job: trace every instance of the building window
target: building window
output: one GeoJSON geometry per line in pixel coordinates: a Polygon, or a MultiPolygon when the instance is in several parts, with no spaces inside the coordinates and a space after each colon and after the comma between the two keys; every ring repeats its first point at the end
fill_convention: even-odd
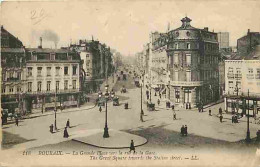
{"type": "Polygon", "coordinates": [[[197,43],[196,46],[197,49],[199,49],[199,43],[197,43]]]}
{"type": "Polygon", "coordinates": [[[188,62],[186,62],[189,67],[191,64],[191,54],[186,54],[186,61],[188,62]]]}
{"type": "Polygon", "coordinates": [[[68,88],[68,80],[65,80],[64,83],[64,89],[67,90],[68,88]]]}
{"type": "Polygon", "coordinates": [[[20,80],[21,80],[21,72],[17,72],[17,79],[20,80]]]}
{"type": "Polygon", "coordinates": [[[249,74],[253,74],[253,68],[248,68],[248,72],[249,74]]]}
{"type": "Polygon", "coordinates": [[[68,67],[66,67],[68,66],[64,67],[64,75],[68,75],[68,67]]]}
{"type": "Polygon", "coordinates": [[[47,67],[47,76],[51,76],[51,67],[47,67]]]}
{"type": "Polygon", "coordinates": [[[28,82],[28,92],[31,92],[32,90],[32,82],[28,82]]]}
{"type": "Polygon", "coordinates": [[[59,90],[59,81],[56,81],[56,90],[59,90]]]}
{"type": "Polygon", "coordinates": [[[191,45],[190,43],[187,43],[187,49],[190,49],[191,45]]]}
{"type": "Polygon", "coordinates": [[[178,44],[179,43],[175,43],[175,49],[179,49],[178,44]]]}
{"type": "Polygon", "coordinates": [[[18,86],[17,88],[17,92],[21,92],[21,87],[18,86]]]}
{"type": "Polygon", "coordinates": [[[255,69],[257,70],[257,73],[255,78],[258,79],[260,79],[260,68],[255,69]]]}
{"type": "Polygon", "coordinates": [[[73,75],[76,75],[77,73],[77,66],[75,66],[77,65],[73,66],[73,75]]]}
{"type": "Polygon", "coordinates": [[[232,91],[233,87],[233,81],[229,81],[228,84],[229,89],[231,89],[232,91]]]}
{"type": "Polygon", "coordinates": [[[27,74],[28,76],[32,76],[32,67],[28,67],[27,70],[27,74]]]}
{"type": "Polygon", "coordinates": [[[40,80],[37,84],[37,91],[41,91],[42,83],[40,80]]]}
{"type": "Polygon", "coordinates": [[[56,67],[55,69],[57,70],[55,72],[57,77],[58,76],[60,75],[60,67],[56,67]]]}
{"type": "Polygon", "coordinates": [[[175,76],[175,81],[178,81],[178,73],[179,75],[178,71],[175,71],[174,75],[175,74],[174,78],[175,76]]]}
{"type": "Polygon", "coordinates": [[[6,90],[4,85],[2,88],[2,93],[5,93],[5,89],[6,90]]]}
{"type": "Polygon", "coordinates": [[[43,67],[37,67],[37,76],[41,76],[42,68],[43,67]]]}
{"type": "Polygon", "coordinates": [[[186,72],[186,81],[190,82],[191,80],[191,72],[192,71],[188,70],[186,72]]]}
{"type": "Polygon", "coordinates": [[[9,90],[10,93],[14,92],[13,91],[13,87],[10,87],[9,90]]]}
{"type": "Polygon", "coordinates": [[[51,83],[51,81],[47,81],[47,91],[50,91],[51,83]]]}
{"type": "Polygon", "coordinates": [[[175,102],[178,103],[180,102],[180,91],[176,89],[175,90],[175,102]]]}
{"type": "Polygon", "coordinates": [[[174,54],[174,64],[178,65],[179,63],[179,59],[177,58],[179,58],[178,55],[179,54],[174,54]]]}
{"type": "Polygon", "coordinates": [[[76,80],[73,80],[72,85],[73,85],[73,89],[76,89],[76,80]]]}
{"type": "Polygon", "coordinates": [[[55,53],[52,53],[50,54],[51,60],[55,60],[55,53]]]}

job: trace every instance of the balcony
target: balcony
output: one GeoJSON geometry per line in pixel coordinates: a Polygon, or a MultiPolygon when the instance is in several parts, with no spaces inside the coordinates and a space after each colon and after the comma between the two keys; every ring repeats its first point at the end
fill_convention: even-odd
{"type": "MultiPolygon", "coordinates": [[[[49,91],[43,90],[45,91],[36,91],[26,92],[27,95],[42,95],[55,94],[55,90],[51,90],[49,91]]],[[[79,88],[75,89],[69,89],[57,90],[57,94],[65,94],[72,93],[76,93],[80,92],[79,88]]]]}
{"type": "Polygon", "coordinates": [[[242,74],[235,74],[235,78],[237,79],[241,79],[242,78],[242,74]]]}
{"type": "Polygon", "coordinates": [[[20,78],[7,78],[6,81],[9,82],[16,82],[20,81],[20,78]]]}
{"type": "Polygon", "coordinates": [[[234,79],[234,74],[232,73],[227,73],[227,77],[230,79],[234,79]]]}
{"type": "Polygon", "coordinates": [[[247,79],[254,79],[254,74],[247,74],[247,79]]]}
{"type": "Polygon", "coordinates": [[[202,86],[203,85],[203,81],[189,81],[191,82],[185,81],[170,81],[170,84],[173,86],[202,86]]]}

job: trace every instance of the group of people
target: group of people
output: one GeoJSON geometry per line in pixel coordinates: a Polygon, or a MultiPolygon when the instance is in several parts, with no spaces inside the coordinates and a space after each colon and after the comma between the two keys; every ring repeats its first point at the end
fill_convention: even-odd
{"type": "MultiPolygon", "coordinates": [[[[69,136],[67,128],[71,128],[70,124],[70,120],[68,119],[66,123],[66,125],[64,129],[63,137],[66,138],[70,137],[69,136]]],[[[53,133],[54,133],[54,127],[52,123],[50,126],[50,132],[53,133]]],[[[56,126],[55,128],[57,128],[56,126]]]]}
{"type": "Polygon", "coordinates": [[[183,136],[187,136],[188,132],[187,127],[187,125],[183,126],[185,125],[182,125],[181,130],[181,135],[183,136]]]}

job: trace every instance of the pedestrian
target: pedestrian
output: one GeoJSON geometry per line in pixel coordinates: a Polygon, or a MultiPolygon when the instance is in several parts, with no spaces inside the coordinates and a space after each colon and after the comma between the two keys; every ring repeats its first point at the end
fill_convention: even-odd
{"type": "Polygon", "coordinates": [[[135,154],[135,148],[133,140],[131,140],[130,148],[130,152],[133,151],[134,151],[135,154]]]}
{"type": "Polygon", "coordinates": [[[157,101],[159,107],[160,102],[159,98],[157,101]]]}
{"type": "Polygon", "coordinates": [[[211,116],[211,109],[209,109],[209,116],[211,116]]]}
{"type": "Polygon", "coordinates": [[[147,101],[149,98],[149,94],[147,94],[147,101]]]}
{"type": "Polygon", "coordinates": [[[184,132],[185,136],[187,136],[187,132],[188,134],[187,129],[187,125],[186,124],[184,128],[184,132]]]}
{"type": "Polygon", "coordinates": [[[185,130],[184,125],[182,125],[181,130],[181,135],[184,136],[184,132],[185,130]]]}
{"type": "Polygon", "coordinates": [[[256,139],[257,142],[260,142],[260,130],[258,130],[256,134],[257,138],[256,139]]]}
{"type": "Polygon", "coordinates": [[[172,108],[173,112],[175,107],[173,103],[171,107],[172,108]]]}
{"type": "Polygon", "coordinates": [[[219,110],[219,114],[222,115],[222,108],[220,106],[219,110]]]}
{"type": "Polygon", "coordinates": [[[100,113],[102,110],[101,105],[99,108],[100,113]]]}
{"type": "Polygon", "coordinates": [[[64,132],[63,138],[64,136],[64,138],[68,138],[69,136],[67,129],[67,127],[65,127],[64,132]]]}
{"type": "Polygon", "coordinates": [[[220,122],[222,123],[223,116],[221,114],[220,117],[220,122]]]}
{"type": "Polygon", "coordinates": [[[173,120],[176,120],[176,113],[177,112],[173,111],[173,120]]]}
{"type": "Polygon", "coordinates": [[[53,124],[51,124],[50,127],[50,132],[53,133],[53,124]]]}
{"type": "Polygon", "coordinates": [[[66,127],[70,128],[70,120],[68,118],[66,125],[66,127]]]}
{"type": "Polygon", "coordinates": [[[159,91],[159,96],[161,100],[161,93],[159,91]]]}
{"type": "Polygon", "coordinates": [[[232,115],[232,123],[234,123],[234,115],[232,115]]]}
{"type": "Polygon", "coordinates": [[[15,119],[16,126],[18,126],[19,121],[17,116],[15,119]]]}
{"type": "Polygon", "coordinates": [[[153,96],[157,96],[157,94],[155,90],[155,95],[153,96]]]}

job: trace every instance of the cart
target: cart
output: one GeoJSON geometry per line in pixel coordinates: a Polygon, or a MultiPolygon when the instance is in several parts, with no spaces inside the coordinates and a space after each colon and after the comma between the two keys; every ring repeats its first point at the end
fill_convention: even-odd
{"type": "Polygon", "coordinates": [[[119,106],[119,99],[120,98],[117,97],[113,98],[113,106],[119,106]]]}

